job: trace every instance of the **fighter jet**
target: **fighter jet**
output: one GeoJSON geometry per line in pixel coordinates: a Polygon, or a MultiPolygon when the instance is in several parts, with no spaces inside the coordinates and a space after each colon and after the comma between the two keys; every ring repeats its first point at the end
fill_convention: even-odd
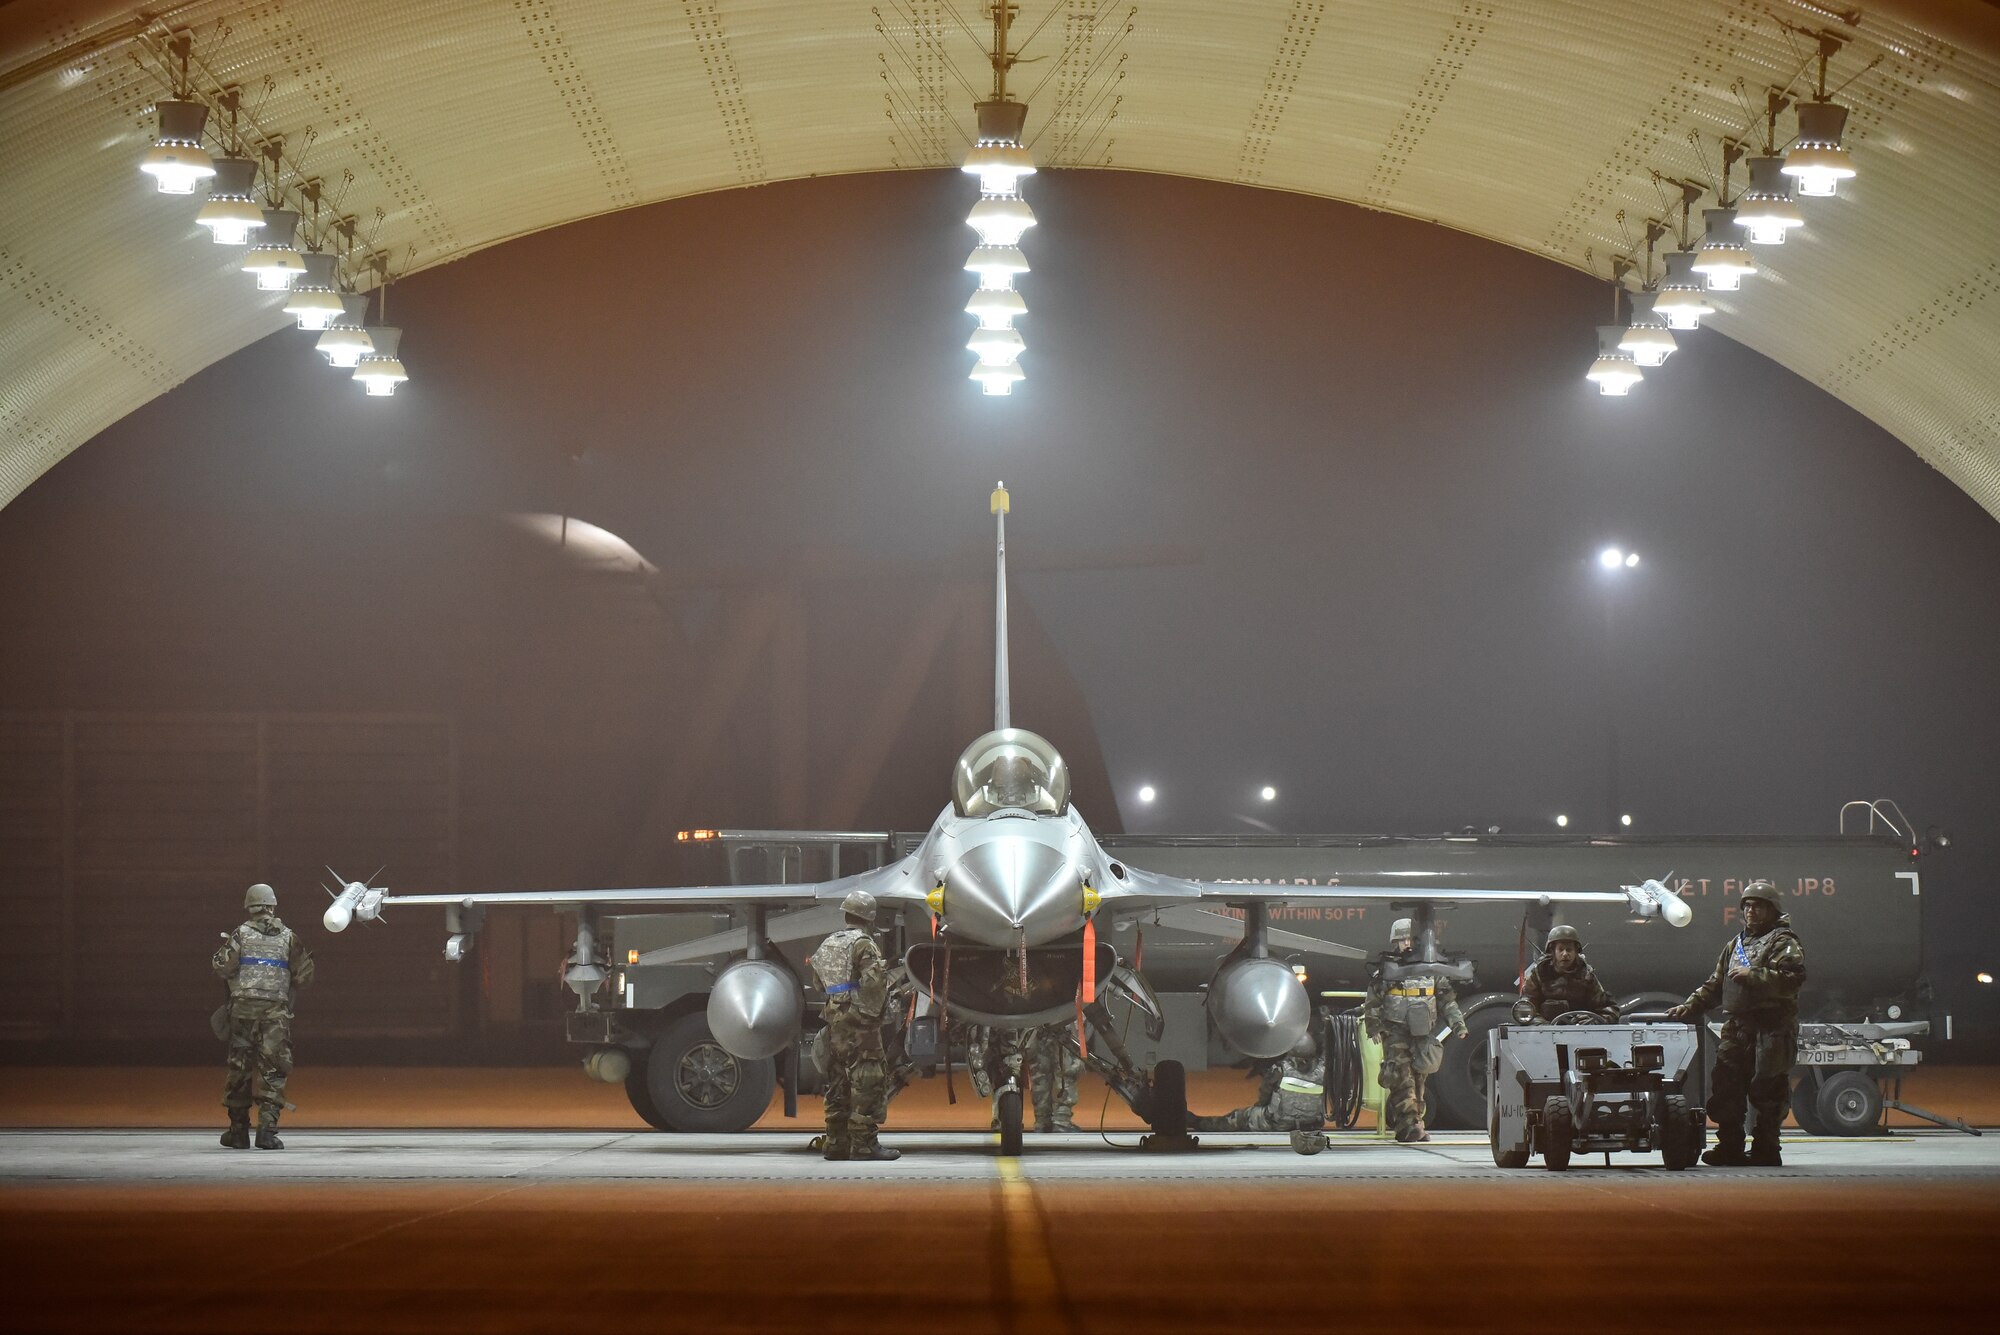
{"type": "MultiPolygon", "coordinates": [[[[1272,885],[1192,880],[1134,868],[1103,849],[1073,804],[1067,765],[1048,739],[1013,724],[1008,669],[1006,526],[1011,501],[1003,483],[990,494],[996,535],[994,727],[965,747],[951,774],[951,798],[916,848],[899,861],[839,879],[810,883],[397,896],[359,881],[346,884],[323,915],[329,932],[378,917],[387,906],[438,905],[447,910],[447,958],[459,958],[484,907],[538,905],[578,910],[579,930],[568,979],[586,1007],[603,978],[594,938],[596,912],[607,907],[725,908],[740,912],[741,927],[648,955],[649,964],[735,955],[716,976],[706,1014],[716,1040],[739,1059],[764,1060],[786,1050],[800,1034],[806,990],[772,946],[826,934],[840,924],[839,901],[856,888],[870,892],[884,908],[928,918],[930,937],[906,951],[901,966],[933,1014],[1009,1030],[1082,1016],[1085,1056],[1157,1131],[1185,1117],[1176,1065],[1163,1062],[1151,1073],[1134,1069],[1117,1041],[1099,990],[1116,993],[1138,1009],[1154,1039],[1163,1032],[1164,1014],[1150,986],[1099,932],[1127,920],[1161,924],[1232,943],[1205,993],[1209,1021],[1229,1045],[1248,1058],[1273,1058],[1289,1050],[1308,1029],[1312,1006],[1298,975],[1271,950],[1359,959],[1369,952],[1270,926],[1272,905],[1372,899],[1407,908],[1417,920],[1419,949],[1401,974],[1470,981],[1470,964],[1440,952],[1432,925],[1435,907],[1479,901],[1624,905],[1634,917],[1687,925],[1691,909],[1659,879],[1603,891],[1272,885]]],[[[1019,1094],[1007,1119],[1003,1092],[1003,1139],[1010,1120],[1018,1145],[1019,1094]]]]}

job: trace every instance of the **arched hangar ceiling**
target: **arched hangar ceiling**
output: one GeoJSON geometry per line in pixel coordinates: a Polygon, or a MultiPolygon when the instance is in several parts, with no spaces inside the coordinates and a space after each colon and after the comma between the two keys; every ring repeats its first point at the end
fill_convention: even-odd
{"type": "MultiPolygon", "coordinates": [[[[1784,364],[1877,421],[2000,517],[2000,225],[2000,9],[1972,0],[1672,0],[1019,0],[1013,92],[1029,101],[1028,134],[1043,165],[1158,171],[1323,195],[1468,231],[1602,276],[1664,206],[1654,175],[1713,181],[1722,137],[1753,133],[1768,86],[1807,87],[1816,30],[1846,39],[1830,64],[1858,174],[1835,199],[1804,200],[1809,222],[1738,293],[1717,295],[1713,327],[1784,364]]],[[[0,504],[114,420],[286,321],[235,267],[239,253],[198,240],[193,201],[157,198],[135,168],[154,132],[150,104],[167,93],[156,57],[169,30],[192,31],[196,83],[240,86],[257,131],[286,136],[287,152],[400,268],[426,268],[523,234],[654,200],[819,174],[944,167],[963,155],[974,99],[987,93],[985,0],[208,0],[143,11],[113,4],[12,0],[0,12],[0,504]]],[[[410,333],[415,373],[422,343],[447,329],[410,333]]]]}

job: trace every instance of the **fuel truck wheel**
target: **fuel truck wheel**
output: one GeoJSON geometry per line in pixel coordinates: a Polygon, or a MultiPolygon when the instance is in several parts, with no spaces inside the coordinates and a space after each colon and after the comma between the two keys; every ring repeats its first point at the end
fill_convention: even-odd
{"type": "Polygon", "coordinates": [[[997,1094],[995,1100],[995,1113],[999,1123],[1000,1151],[1002,1156],[1017,1157],[1021,1154],[1023,1141],[1023,1105],[1022,1094],[1019,1088],[1005,1088],[997,1094]]]}
{"type": "Polygon", "coordinates": [[[1487,1114],[1488,1054],[1488,1033],[1497,1026],[1512,1022],[1509,1006],[1493,1004],[1467,1017],[1468,1038],[1446,1040],[1441,1068],[1429,1078],[1426,1088],[1427,1110],[1425,1124],[1432,1129],[1473,1129],[1484,1126],[1487,1114]]]}
{"type": "Polygon", "coordinates": [[[1820,1082],[1816,1073],[1808,1069],[1793,1082],[1791,1089],[1791,1111],[1800,1129],[1813,1136],[1827,1136],[1833,1134],[1819,1118],[1817,1111],[1817,1101],[1820,1088],[1820,1082]]]}
{"type": "Polygon", "coordinates": [[[1564,1096],[1553,1096],[1544,1105],[1540,1139],[1545,1167],[1552,1171],[1564,1171],[1569,1166],[1574,1130],[1571,1107],[1564,1096]]]}
{"type": "Polygon", "coordinates": [[[660,1119],[653,1124],[670,1131],[698,1133],[731,1133],[749,1129],[768,1108],[777,1084],[774,1060],[746,1061],[730,1054],[714,1039],[703,1012],[692,1012],[668,1024],[655,1039],[643,1065],[646,1092],[660,1119]]]}
{"type": "Polygon", "coordinates": [[[653,1101],[647,1085],[647,1071],[650,1048],[642,1048],[631,1053],[631,1068],[624,1082],[625,1091],[634,1110],[652,1129],[665,1131],[673,1129],[665,1123],[653,1101]]]}
{"type": "Polygon", "coordinates": [[[1861,1072],[1848,1070],[1836,1073],[1822,1081],[1817,1096],[1815,1110],[1819,1120],[1831,1134],[1839,1136],[1866,1136],[1883,1134],[1883,1106],[1880,1088],[1875,1079],[1861,1072]]]}

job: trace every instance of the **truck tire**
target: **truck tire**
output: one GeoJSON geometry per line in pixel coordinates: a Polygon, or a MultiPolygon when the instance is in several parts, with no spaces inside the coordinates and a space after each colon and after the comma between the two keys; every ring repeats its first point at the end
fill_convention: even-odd
{"type": "Polygon", "coordinates": [[[1574,1131],[1571,1107],[1566,1097],[1558,1095],[1550,1098],[1544,1105],[1539,1139],[1546,1169],[1553,1171],[1565,1171],[1569,1165],[1574,1131]]]}
{"type": "Polygon", "coordinates": [[[1441,1129],[1475,1129],[1484,1125],[1487,1117],[1488,1033],[1499,1025],[1513,1022],[1508,1005],[1490,1005],[1467,1017],[1468,1038],[1446,1040],[1441,1067],[1427,1080],[1425,1125],[1441,1129]]]}
{"type": "Polygon", "coordinates": [[[1698,1133],[1686,1099],[1678,1095],[1668,1095],[1664,1101],[1664,1122],[1662,1127],[1661,1146],[1664,1167],[1670,1171],[1682,1171],[1694,1165],[1700,1149],[1697,1139],[1698,1133]]]}
{"type": "Polygon", "coordinates": [[[734,1057],[721,1047],[710,1032],[704,1012],[695,1011],[672,1021],[657,1035],[644,1061],[645,1087],[662,1129],[687,1133],[731,1133],[747,1130],[767,1111],[776,1087],[775,1062],[771,1059],[748,1061],[734,1057]]]}
{"type": "Polygon", "coordinates": [[[1839,1071],[1822,1081],[1815,1104],[1815,1112],[1830,1134],[1841,1136],[1867,1136],[1884,1134],[1881,1090],[1874,1077],[1859,1071],[1839,1071]]]}
{"type": "Polygon", "coordinates": [[[672,1130],[662,1119],[659,1110],[654,1104],[647,1085],[647,1070],[650,1047],[633,1050],[631,1057],[631,1068],[624,1082],[628,1099],[635,1112],[654,1130],[672,1130]]]}
{"type": "Polygon", "coordinates": [[[1816,1072],[1809,1069],[1796,1079],[1791,1088],[1791,1111],[1801,1130],[1812,1136],[1827,1136],[1832,1134],[1819,1118],[1817,1111],[1817,1100],[1820,1088],[1820,1081],[1816,1072]]]}

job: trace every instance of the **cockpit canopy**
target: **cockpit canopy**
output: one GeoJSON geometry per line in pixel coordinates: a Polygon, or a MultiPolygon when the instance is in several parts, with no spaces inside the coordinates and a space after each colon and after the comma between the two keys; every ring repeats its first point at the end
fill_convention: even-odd
{"type": "Polygon", "coordinates": [[[982,817],[1005,808],[1046,815],[1061,814],[1070,800],[1070,781],[1065,762],[1049,741],[1027,730],[1009,728],[986,733],[970,744],[958,760],[953,773],[953,802],[959,817],[982,817]]]}

